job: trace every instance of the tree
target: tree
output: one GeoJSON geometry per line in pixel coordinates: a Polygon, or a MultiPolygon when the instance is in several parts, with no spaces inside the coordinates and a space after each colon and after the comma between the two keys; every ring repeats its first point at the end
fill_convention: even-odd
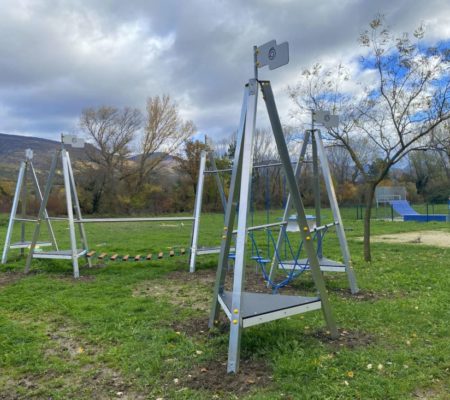
{"type": "Polygon", "coordinates": [[[204,151],[211,151],[208,145],[200,141],[196,140],[188,139],[184,143],[182,155],[179,159],[178,171],[182,174],[188,177],[193,189],[193,193],[196,194],[197,186],[199,169],[201,154],[204,151]]]}
{"type": "Polygon", "coordinates": [[[328,130],[329,137],[348,151],[366,186],[366,210],[364,218],[364,257],[366,261],[371,261],[370,234],[370,223],[372,207],[376,187],[388,174],[392,166],[398,163],[410,152],[422,148],[421,139],[428,137],[441,124],[450,118],[450,76],[449,71],[450,51],[446,44],[426,48],[423,39],[425,33],[423,27],[416,28],[412,36],[407,33],[397,36],[387,26],[383,16],[377,16],[370,24],[369,28],[360,35],[359,42],[368,53],[360,59],[360,66],[370,78],[359,91],[349,84],[350,78],[346,68],[340,64],[336,70],[323,70],[318,63],[311,69],[304,71],[298,85],[289,89],[290,95],[301,112],[307,109],[327,109],[340,115],[342,123],[339,129],[328,130]],[[367,144],[373,157],[372,161],[376,160],[376,168],[368,168],[367,160],[361,157],[354,142],[362,136],[367,140],[367,144]]]}
{"type": "Polygon", "coordinates": [[[93,193],[93,204],[92,211],[96,212],[100,210],[103,201],[106,197],[109,204],[104,204],[108,209],[114,205],[114,195],[117,181],[123,179],[126,175],[127,164],[131,151],[131,143],[136,137],[138,131],[141,127],[142,119],[141,114],[138,109],[126,108],[121,109],[104,106],[96,109],[90,108],[83,110],[80,119],[80,128],[94,147],[85,147],[89,159],[93,165],[94,172],[85,178],[91,181],[89,185],[93,193]]]}
{"type": "Polygon", "coordinates": [[[152,171],[169,155],[175,154],[182,144],[190,137],[196,133],[196,127],[192,121],[183,121],[179,114],[178,105],[172,101],[170,95],[166,94],[161,97],[157,96],[148,98],[147,103],[147,112],[146,125],[140,140],[138,151],[139,155],[137,171],[137,178],[136,187],[140,187],[145,181],[152,171]]]}

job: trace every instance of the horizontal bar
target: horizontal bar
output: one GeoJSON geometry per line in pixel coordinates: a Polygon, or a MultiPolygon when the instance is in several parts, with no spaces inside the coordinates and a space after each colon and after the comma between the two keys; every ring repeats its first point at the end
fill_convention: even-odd
{"type": "Polygon", "coordinates": [[[15,221],[22,222],[37,222],[37,219],[33,219],[23,218],[18,217],[14,218],[15,221]]]}
{"type": "Polygon", "coordinates": [[[315,232],[326,229],[330,227],[336,226],[340,223],[336,221],[335,222],[323,225],[310,230],[311,232],[315,232]]]}
{"type": "MultiPolygon", "coordinates": [[[[271,163],[267,164],[255,165],[254,164],[253,169],[267,168],[271,167],[280,166],[283,164],[280,162],[278,163],[271,163]]],[[[232,170],[232,168],[226,168],[226,169],[206,170],[204,172],[205,174],[209,174],[223,172],[231,172],[232,170]]],[[[304,163],[309,163],[312,161],[305,161],[305,160],[301,162],[304,163]]],[[[293,161],[292,164],[295,165],[297,164],[297,161],[293,161]]]]}
{"type": "MultiPolygon", "coordinates": [[[[281,222],[271,223],[248,227],[247,230],[248,232],[253,231],[264,229],[271,227],[275,227],[285,225],[288,223],[285,221],[279,221],[281,222]]],[[[237,234],[237,230],[235,230],[234,229],[233,234],[237,234]]]]}
{"type": "Polygon", "coordinates": [[[76,223],[104,223],[125,222],[157,222],[180,221],[190,221],[194,220],[194,217],[144,217],[140,218],[98,218],[76,219],[73,221],[76,223]]]}

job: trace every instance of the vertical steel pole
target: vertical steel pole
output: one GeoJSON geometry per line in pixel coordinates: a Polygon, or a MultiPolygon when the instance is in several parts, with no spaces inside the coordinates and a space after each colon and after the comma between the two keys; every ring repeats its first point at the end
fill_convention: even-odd
{"type": "Polygon", "coordinates": [[[189,272],[195,272],[195,267],[197,251],[199,231],[201,210],[204,185],[206,158],[206,152],[202,150],[201,154],[197,188],[195,200],[194,219],[192,231],[191,246],[190,252],[189,267],[189,272]]]}
{"type": "MultiPolygon", "coordinates": [[[[274,254],[272,260],[271,267],[269,275],[269,280],[267,283],[267,287],[270,287],[270,283],[273,279],[277,266],[277,252],[279,255],[283,237],[283,234],[286,230],[286,225],[280,226],[280,231],[277,239],[276,246],[274,250],[274,254]]],[[[306,131],[302,145],[299,158],[295,168],[295,176],[297,182],[299,178],[301,173],[302,166],[310,138],[310,132],[306,131]]],[[[289,193],[286,200],[282,221],[288,221],[289,215],[291,209],[292,203],[291,197],[289,193]]]]}
{"type": "Polygon", "coordinates": [[[30,269],[33,256],[37,240],[38,240],[40,231],[40,226],[41,222],[44,217],[47,204],[48,200],[51,190],[54,177],[56,171],[56,167],[59,154],[59,152],[54,154],[50,168],[49,174],[42,201],[40,207],[35,228],[33,235],[32,240],[29,251],[24,272],[28,273],[30,269]]]}
{"type": "MultiPolygon", "coordinates": [[[[82,220],[81,208],[79,202],[76,185],[73,172],[70,156],[66,150],[66,156],[68,165],[68,169],[70,180],[72,191],[71,191],[74,204],[75,208],[75,212],[78,220],[82,220]]],[[[86,232],[83,223],[79,222],[79,230],[83,248],[86,251],[85,258],[90,269],[92,265],[91,258],[87,257],[87,253],[89,249],[86,232]]]]}
{"type": "MultiPolygon", "coordinates": [[[[22,188],[21,203],[22,201],[21,208],[21,215],[24,220],[26,218],[27,198],[27,174],[29,167],[29,163],[28,159],[25,163],[25,167],[24,178],[22,188]]],[[[25,242],[25,231],[26,227],[25,225],[25,221],[21,221],[21,243],[25,242]]],[[[23,257],[24,254],[24,248],[20,248],[20,252],[23,257]]]]}
{"type": "Polygon", "coordinates": [[[222,238],[215,283],[214,291],[209,320],[209,328],[213,327],[218,318],[220,307],[218,300],[219,295],[223,293],[229,254],[232,238],[238,198],[242,168],[242,148],[247,110],[248,85],[245,86],[239,126],[236,141],[236,145],[229,192],[226,209],[224,227],[222,238]]]}
{"type": "Polygon", "coordinates": [[[300,229],[301,235],[310,263],[310,268],[315,285],[319,293],[322,305],[322,310],[329,330],[332,337],[337,337],[338,333],[336,325],[329,301],[325,283],[320,268],[319,261],[314,246],[310,230],[309,229],[303,204],[292,167],[281,124],[278,114],[270,83],[269,81],[261,82],[263,94],[281,161],[284,167],[293,203],[297,212],[298,219],[297,220],[300,229]]]}
{"type": "Polygon", "coordinates": [[[75,229],[74,222],[73,208],[71,188],[68,163],[69,163],[67,156],[67,151],[63,148],[62,153],[62,164],[63,168],[64,184],[66,195],[66,199],[68,218],[69,225],[70,243],[71,250],[72,254],[72,258],[73,270],[74,278],[79,278],[78,251],[77,246],[75,229]]]}
{"type": "Polygon", "coordinates": [[[3,250],[1,263],[5,264],[7,260],[7,255],[10,247],[13,230],[19,202],[21,190],[22,186],[24,182],[25,168],[25,162],[22,161],[20,165],[18,177],[14,196],[10,215],[6,237],[4,246],[3,250]]]}
{"type": "MultiPolygon", "coordinates": [[[[55,250],[59,250],[54,232],[49,217],[47,209],[45,208],[44,212],[44,216],[51,239],[53,246],[55,250]]],[[[32,175],[32,177],[35,188],[36,193],[39,199],[40,203],[42,203],[43,199],[42,193],[39,184],[36,172],[33,164],[30,160],[30,167],[32,175]]]]}
{"type": "Polygon", "coordinates": [[[242,309],[242,294],[244,287],[246,263],[246,245],[248,236],[247,231],[247,219],[250,203],[251,180],[253,167],[253,140],[256,118],[258,90],[258,82],[255,78],[249,81],[249,93],[247,105],[247,112],[242,153],[242,167],[239,202],[239,213],[237,225],[236,252],[233,282],[230,333],[228,353],[228,372],[237,372],[239,368],[240,347],[243,324],[241,313],[242,309]]]}
{"type": "MultiPolygon", "coordinates": [[[[313,127],[311,134],[312,140],[312,151],[313,173],[313,187],[315,206],[315,216],[316,226],[321,226],[321,204],[320,181],[319,165],[318,158],[317,150],[316,135],[313,127]]],[[[322,231],[316,232],[317,242],[318,251],[317,252],[319,260],[323,257],[322,244],[322,231]]]]}
{"type": "Polygon", "coordinates": [[[351,292],[354,294],[359,291],[357,284],[356,277],[351,262],[350,252],[348,246],[344,229],[344,227],[339,209],[329,166],[320,132],[317,133],[317,144],[318,154],[321,163],[323,176],[325,183],[334,220],[338,222],[336,226],[336,230],[341,250],[345,265],[351,292]]]}

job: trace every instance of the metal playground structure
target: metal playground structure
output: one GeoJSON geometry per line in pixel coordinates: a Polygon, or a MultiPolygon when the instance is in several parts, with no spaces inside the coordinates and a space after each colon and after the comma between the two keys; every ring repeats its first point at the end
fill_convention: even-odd
{"type": "MultiPolygon", "coordinates": [[[[298,161],[290,164],[295,165],[295,177],[298,182],[303,166],[308,163],[312,165],[315,215],[306,217],[316,222],[310,224],[310,228],[317,245],[317,254],[322,272],[341,272],[347,274],[350,290],[354,294],[359,291],[352,264],[343,224],[333,184],[329,165],[321,133],[315,126],[320,125],[326,128],[337,127],[338,117],[324,111],[312,111],[311,129],[305,132],[298,161]],[[343,262],[335,261],[324,256],[324,247],[325,237],[332,229],[336,232],[343,262]],[[324,183],[333,218],[332,222],[322,223],[320,182],[322,178],[324,183]],[[306,158],[307,153],[311,155],[310,159],[306,158]]],[[[298,231],[297,218],[295,214],[291,215],[293,203],[289,194],[285,204],[281,222],[270,223],[268,216],[266,224],[247,227],[252,243],[252,259],[259,265],[267,285],[276,291],[287,284],[310,268],[309,257],[300,258],[303,242],[296,248],[290,241],[288,233],[298,231]],[[258,249],[258,245],[254,233],[261,230],[265,231],[267,238],[267,255],[263,256],[262,251],[258,249]],[[284,277],[281,282],[276,282],[277,268],[284,277]],[[284,257],[289,253],[290,259],[283,258],[282,247],[290,249],[284,257]],[[279,229],[278,234],[274,237],[273,229],[279,229]]],[[[196,256],[220,253],[220,247],[199,247],[199,236],[203,190],[206,175],[214,175],[218,190],[226,211],[226,205],[225,192],[219,174],[232,171],[232,168],[220,170],[216,167],[212,153],[203,152],[201,158],[198,178],[190,256],[189,263],[191,272],[195,272],[196,256]],[[210,170],[205,169],[207,156],[211,166],[210,170]]],[[[252,165],[252,171],[263,168],[283,167],[282,163],[273,162],[260,165],[252,165]]],[[[235,259],[235,249],[231,247],[229,257],[235,259]]]]}
{"type": "MultiPolygon", "coordinates": [[[[79,279],[79,258],[84,259],[90,268],[92,264],[91,259],[95,252],[90,251],[84,225],[90,223],[114,223],[127,222],[131,223],[144,222],[172,222],[193,221],[195,217],[143,217],[131,218],[127,217],[121,218],[83,218],[78,198],[74,176],[69,154],[65,146],[71,146],[79,148],[84,147],[84,140],[68,135],[61,135],[61,147],[53,156],[43,196],[41,193],[35,171],[32,162],[32,152],[27,152],[27,160],[21,163],[19,174],[2,257],[2,263],[6,263],[8,250],[14,248],[29,249],[24,273],[29,273],[33,259],[54,259],[71,260],[73,268],[73,276],[79,279]],[[54,182],[59,159],[62,167],[67,213],[67,217],[49,217],[47,210],[47,205],[54,182]],[[34,183],[40,204],[37,218],[32,219],[17,217],[18,202],[22,202],[23,214],[25,215],[26,202],[24,198],[25,189],[25,178],[27,170],[31,171],[34,183]],[[51,223],[52,220],[68,222],[70,244],[69,249],[62,250],[58,248],[51,223]],[[30,222],[35,224],[32,241],[25,241],[25,229],[22,227],[21,241],[11,244],[11,239],[15,222],[30,222]],[[46,224],[51,236],[51,242],[39,242],[42,222],[46,224]],[[41,251],[40,247],[53,245],[53,250],[41,251]]],[[[171,249],[168,256],[173,257],[176,253],[171,249]]],[[[138,261],[142,258],[135,255],[134,260],[138,261]]],[[[162,258],[162,253],[158,253],[157,259],[162,258]]],[[[152,259],[152,255],[147,255],[145,259],[152,259]]],[[[181,249],[179,254],[184,254],[185,250],[181,249]]],[[[102,254],[98,257],[102,259],[106,255],[102,254]]],[[[125,256],[121,259],[125,261],[129,258],[125,256]]],[[[117,259],[112,255],[111,260],[117,259]]]]}
{"type": "MultiPolygon", "coordinates": [[[[217,320],[220,309],[224,311],[230,321],[227,371],[235,373],[239,368],[241,338],[243,329],[252,326],[298,314],[321,309],[331,336],[336,338],[338,333],[313,240],[313,233],[310,229],[285,140],[270,82],[258,80],[258,69],[267,66],[272,70],[289,63],[288,42],[277,45],[274,40],[259,47],[254,46],[254,76],[245,86],[232,173],[215,283],[212,307],[210,313],[209,326],[213,327],[217,320]],[[253,142],[255,131],[258,95],[261,89],[279,155],[288,183],[291,201],[297,214],[297,222],[309,263],[312,277],[318,296],[299,296],[257,293],[245,291],[246,253],[249,234],[248,217],[250,205],[251,178],[253,162],[253,142]],[[231,291],[225,290],[225,281],[228,270],[231,243],[233,238],[238,203],[240,208],[237,217],[236,239],[234,259],[234,271],[231,291]]],[[[280,221],[278,225],[285,225],[285,221],[280,221]]],[[[264,229],[265,225],[257,228],[264,229]]]]}

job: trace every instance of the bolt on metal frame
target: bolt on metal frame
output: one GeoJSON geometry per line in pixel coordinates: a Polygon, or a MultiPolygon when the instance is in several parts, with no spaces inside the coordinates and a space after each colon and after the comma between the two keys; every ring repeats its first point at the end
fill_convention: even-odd
{"type": "Polygon", "coordinates": [[[257,80],[257,67],[268,65],[272,69],[288,63],[288,55],[285,54],[287,43],[278,45],[273,41],[254,49],[255,79],[250,79],[245,88],[231,181],[215,284],[212,304],[208,326],[214,327],[221,307],[230,320],[230,327],[227,372],[237,373],[239,367],[241,335],[244,328],[301,313],[321,309],[331,335],[335,338],[338,334],[333,314],[331,310],[325,285],[301,198],[284,137],[270,82],[257,80]],[[312,277],[318,293],[317,297],[290,296],[244,292],[246,261],[246,248],[248,236],[248,218],[250,199],[250,191],[253,157],[253,144],[259,87],[262,92],[281,162],[285,172],[293,204],[297,212],[301,238],[305,243],[306,252],[310,260],[312,277]],[[237,205],[239,201],[233,283],[232,289],[229,293],[224,288],[237,205]],[[268,61],[259,52],[267,52],[268,61]],[[278,50],[281,55],[281,60],[275,58],[278,50]]]}
{"type": "MultiPolygon", "coordinates": [[[[33,152],[30,148],[25,151],[25,161],[21,162],[14,196],[3,250],[1,264],[6,264],[8,253],[10,249],[20,249],[22,255],[24,255],[24,250],[30,246],[31,242],[25,240],[25,224],[28,222],[36,222],[37,219],[27,218],[27,178],[29,173],[31,176],[31,180],[33,184],[36,198],[41,204],[43,199],[42,194],[33,163],[33,152]],[[11,243],[15,221],[21,223],[21,233],[19,242],[11,243]],[[18,208],[21,201],[21,216],[17,217],[18,208]]],[[[46,209],[44,207],[43,218],[47,226],[48,232],[50,237],[50,241],[36,243],[41,247],[52,246],[58,251],[58,247],[54,232],[46,209]]]]}

